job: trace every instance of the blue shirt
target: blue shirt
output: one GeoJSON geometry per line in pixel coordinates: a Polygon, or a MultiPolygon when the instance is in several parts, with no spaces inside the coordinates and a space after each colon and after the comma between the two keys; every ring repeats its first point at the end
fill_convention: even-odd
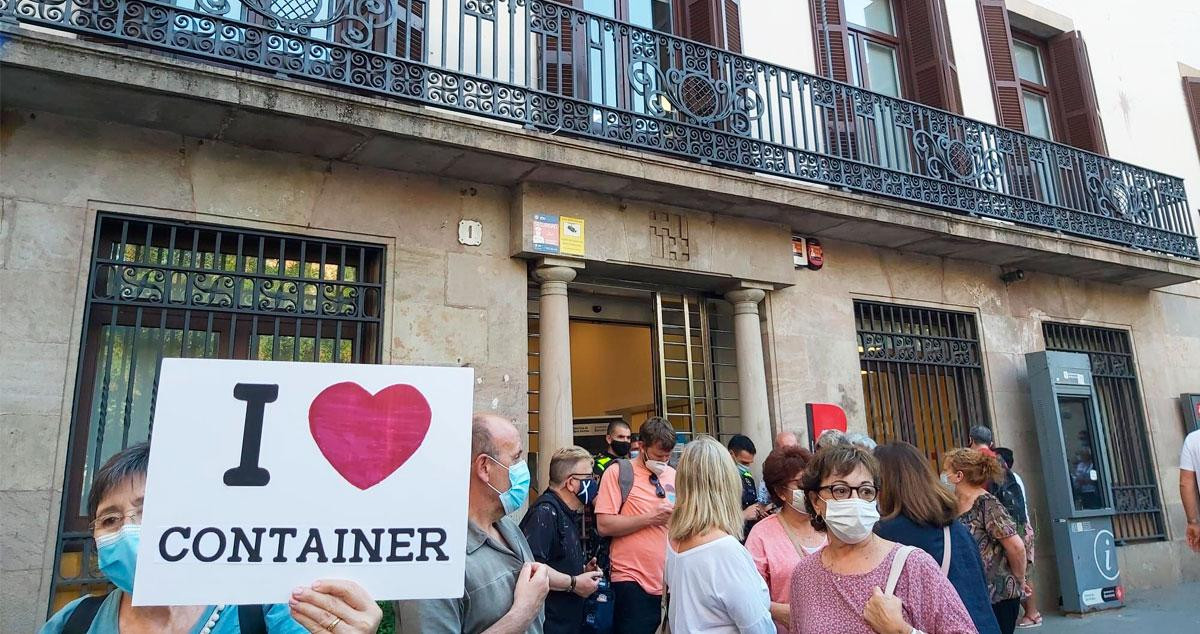
{"type": "MultiPolygon", "coordinates": [[[[104,601],[86,634],[119,634],[118,621],[118,612],[123,591],[115,588],[104,601]]],[[[286,604],[266,605],[265,618],[268,632],[272,634],[306,634],[307,630],[293,619],[286,604]]],[[[240,634],[240,630],[237,607],[230,605],[222,609],[210,632],[214,634],[240,634]]],[[[43,627],[39,630],[39,634],[59,634],[75,609],[86,597],[82,597],[65,606],[51,617],[43,627]]],[[[208,606],[191,630],[191,634],[199,634],[214,614],[215,606],[208,606]]]]}
{"type": "MultiPolygon", "coordinates": [[[[953,521],[950,525],[951,547],[951,558],[947,577],[959,595],[980,634],[999,634],[1000,630],[991,605],[990,597],[985,580],[982,562],[977,545],[969,531],[961,522],[953,521]]],[[[902,544],[918,547],[926,552],[940,565],[944,550],[944,533],[942,527],[922,526],[901,513],[895,518],[879,522],[875,532],[882,538],[902,544]]]]}

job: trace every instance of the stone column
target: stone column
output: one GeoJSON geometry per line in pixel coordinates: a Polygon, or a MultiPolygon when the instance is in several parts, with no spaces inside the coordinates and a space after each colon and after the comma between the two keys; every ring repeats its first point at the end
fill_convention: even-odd
{"type": "Polygon", "coordinates": [[[544,489],[549,483],[549,463],[554,450],[573,444],[573,426],[568,294],[568,283],[576,277],[578,263],[547,258],[540,261],[533,274],[540,283],[539,346],[539,407],[538,486],[544,489]]]}
{"type": "Polygon", "coordinates": [[[754,442],[757,452],[754,468],[755,475],[761,482],[761,466],[772,447],[772,437],[758,304],[765,296],[765,292],[757,288],[742,288],[725,293],[725,299],[734,305],[734,330],[738,384],[738,391],[742,432],[754,442]]]}

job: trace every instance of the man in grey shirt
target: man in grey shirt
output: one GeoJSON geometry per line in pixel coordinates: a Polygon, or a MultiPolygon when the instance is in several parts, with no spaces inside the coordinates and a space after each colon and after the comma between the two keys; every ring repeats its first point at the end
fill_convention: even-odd
{"type": "Polygon", "coordinates": [[[543,603],[554,576],[546,566],[535,562],[530,549],[517,523],[505,516],[523,505],[528,493],[529,478],[519,433],[510,421],[494,414],[477,414],[473,417],[464,595],[458,598],[396,602],[396,630],[406,634],[431,633],[542,634],[543,603]]]}

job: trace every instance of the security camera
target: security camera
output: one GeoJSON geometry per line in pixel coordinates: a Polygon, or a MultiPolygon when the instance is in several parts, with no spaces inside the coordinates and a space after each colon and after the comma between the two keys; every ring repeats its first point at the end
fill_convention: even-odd
{"type": "Polygon", "coordinates": [[[1025,273],[1020,268],[1000,274],[1000,279],[1006,284],[1010,284],[1021,281],[1025,278],[1025,273]]]}

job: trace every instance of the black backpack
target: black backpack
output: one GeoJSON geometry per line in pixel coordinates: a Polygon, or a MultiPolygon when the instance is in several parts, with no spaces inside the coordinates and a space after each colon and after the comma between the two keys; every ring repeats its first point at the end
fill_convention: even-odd
{"type": "MultiPolygon", "coordinates": [[[[102,604],[108,595],[89,596],[77,604],[76,608],[67,619],[62,630],[62,634],[86,634],[90,628],[102,604]]],[[[244,634],[267,634],[266,617],[266,609],[264,605],[243,605],[237,606],[240,631],[244,634]]]]}

